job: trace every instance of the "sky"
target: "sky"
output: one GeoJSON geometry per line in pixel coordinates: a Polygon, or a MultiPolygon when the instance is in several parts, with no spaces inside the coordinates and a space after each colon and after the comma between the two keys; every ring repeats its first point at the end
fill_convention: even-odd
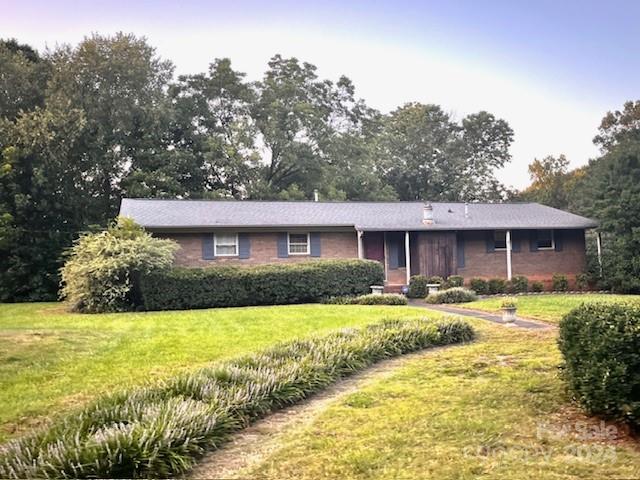
{"type": "Polygon", "coordinates": [[[91,33],[111,34],[122,30],[146,37],[161,57],[173,61],[177,74],[204,72],[215,58],[231,57],[233,66],[255,81],[263,75],[270,57],[278,53],[315,64],[321,77],[336,80],[343,74],[353,80],[357,94],[370,105],[386,113],[410,101],[439,104],[458,119],[482,109],[508,121],[515,133],[511,163],[497,174],[504,183],[521,189],[529,183],[527,165],[535,158],[565,153],[573,167],[581,166],[599,153],[591,141],[605,112],[622,108],[624,101],[640,99],[640,27],[640,1],[543,0],[391,1],[241,1],[168,0],[148,1],[58,1],[0,0],[0,38],[14,38],[40,49],[66,43],[75,44],[91,33]]]}

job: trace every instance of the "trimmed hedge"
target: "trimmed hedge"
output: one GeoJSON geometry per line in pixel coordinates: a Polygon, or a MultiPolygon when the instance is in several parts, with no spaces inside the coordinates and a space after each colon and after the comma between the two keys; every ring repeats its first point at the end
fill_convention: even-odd
{"type": "Polygon", "coordinates": [[[484,295],[489,293],[489,290],[487,281],[481,278],[473,278],[469,281],[469,285],[471,289],[480,295],[484,295]]]}
{"type": "Polygon", "coordinates": [[[531,283],[531,285],[530,290],[533,292],[539,293],[544,291],[544,286],[543,282],[539,281],[535,281],[531,283]]]}
{"type": "Polygon", "coordinates": [[[433,293],[428,295],[425,300],[426,302],[431,304],[450,303],[463,303],[477,300],[477,296],[475,292],[461,287],[455,287],[433,293]]]}
{"type": "Polygon", "coordinates": [[[427,294],[427,286],[428,280],[426,276],[422,275],[413,275],[410,279],[407,297],[412,298],[424,298],[427,294]]]}
{"type": "Polygon", "coordinates": [[[464,278],[461,276],[457,275],[453,275],[448,277],[446,282],[449,287],[449,288],[458,287],[463,287],[464,283],[464,278]]]}
{"type": "Polygon", "coordinates": [[[585,303],[565,315],[560,323],[559,347],[564,359],[564,376],[579,403],[590,413],[628,422],[640,427],[640,305],[632,304],[623,304],[585,303]]]}
{"type": "Polygon", "coordinates": [[[329,304],[348,305],[393,305],[397,306],[402,305],[407,305],[407,299],[403,295],[395,294],[368,294],[355,297],[331,297],[324,300],[323,303],[329,304]]]}
{"type": "Polygon", "coordinates": [[[523,276],[515,276],[509,283],[508,287],[509,293],[526,293],[528,290],[528,281],[527,277],[523,276]]]}
{"type": "Polygon", "coordinates": [[[552,287],[554,291],[567,291],[569,286],[568,280],[566,275],[560,274],[554,274],[552,277],[552,287]]]}
{"type": "Polygon", "coordinates": [[[492,278],[488,280],[488,294],[502,294],[506,292],[507,286],[507,280],[502,278],[492,278]]]}
{"type": "Polygon", "coordinates": [[[232,433],[245,427],[254,420],[280,408],[294,404],[340,379],[383,359],[430,347],[473,340],[473,328],[463,320],[449,319],[441,322],[426,320],[391,320],[359,329],[344,329],[325,336],[282,343],[262,352],[242,357],[170,379],[161,384],[103,397],[75,414],[59,418],[50,426],[28,436],[12,441],[0,448],[0,478],[164,478],[175,477],[187,471],[206,450],[218,448],[232,433]]]}
{"type": "Polygon", "coordinates": [[[282,265],[267,265],[252,267],[224,266],[204,268],[175,268],[168,271],[145,276],[141,280],[141,291],[144,308],[148,310],[169,310],[260,305],[292,304],[318,301],[324,297],[361,295],[369,293],[371,285],[381,285],[384,280],[383,266],[379,262],[364,260],[326,260],[282,265]]]}

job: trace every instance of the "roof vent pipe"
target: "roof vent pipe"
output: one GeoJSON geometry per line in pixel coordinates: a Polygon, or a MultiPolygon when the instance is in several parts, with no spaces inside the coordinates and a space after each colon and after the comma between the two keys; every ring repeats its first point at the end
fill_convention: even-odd
{"type": "Polygon", "coordinates": [[[464,216],[465,218],[469,218],[469,206],[468,202],[465,202],[464,207],[464,216]]]}
{"type": "Polygon", "coordinates": [[[424,203],[423,214],[423,223],[426,224],[434,224],[433,208],[431,204],[430,203],[426,203],[425,205],[424,203]]]}
{"type": "Polygon", "coordinates": [[[313,193],[314,197],[314,202],[318,202],[319,200],[319,194],[317,189],[314,189],[313,193]]]}

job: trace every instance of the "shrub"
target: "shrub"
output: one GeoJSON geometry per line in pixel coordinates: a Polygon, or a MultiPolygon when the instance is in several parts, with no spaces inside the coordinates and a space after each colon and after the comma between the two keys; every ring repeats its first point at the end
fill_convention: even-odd
{"type": "Polygon", "coordinates": [[[585,273],[581,273],[576,275],[576,288],[581,291],[583,291],[588,290],[589,286],[589,275],[585,273]]]}
{"type": "Polygon", "coordinates": [[[436,292],[428,295],[425,300],[428,303],[434,304],[447,303],[463,303],[477,300],[477,295],[473,291],[460,287],[456,287],[436,292]]]}
{"type": "Polygon", "coordinates": [[[427,283],[430,284],[436,284],[441,285],[445,284],[445,281],[443,277],[439,276],[430,276],[432,277],[428,277],[427,283]]]}
{"type": "Polygon", "coordinates": [[[568,280],[566,276],[567,275],[558,274],[554,274],[552,277],[552,289],[555,291],[567,291],[568,289],[568,280]]]}
{"type": "Polygon", "coordinates": [[[472,278],[469,283],[470,288],[478,294],[483,295],[489,293],[488,284],[486,280],[479,278],[472,278]]]}
{"type": "Polygon", "coordinates": [[[325,336],[281,343],[265,351],[242,357],[175,377],[157,385],[111,395],[101,398],[74,414],[58,418],[50,425],[28,436],[12,441],[0,449],[0,478],[161,478],[176,477],[192,467],[196,458],[208,449],[215,449],[232,433],[274,410],[291,405],[324,388],[337,380],[383,359],[430,347],[473,340],[474,331],[467,323],[457,319],[447,319],[440,322],[425,320],[391,320],[359,329],[344,329],[325,336]]]}
{"type": "Polygon", "coordinates": [[[505,279],[497,278],[493,278],[488,281],[488,285],[487,289],[489,294],[500,294],[505,293],[507,287],[507,283],[505,279]]]}
{"type": "Polygon", "coordinates": [[[323,303],[346,305],[407,305],[407,300],[403,295],[395,294],[368,294],[355,297],[332,297],[325,299],[323,303]]]}
{"type": "Polygon", "coordinates": [[[531,285],[531,291],[539,293],[544,291],[544,284],[540,281],[533,281],[531,285]]]}
{"type": "Polygon", "coordinates": [[[457,275],[453,275],[449,277],[448,276],[447,282],[450,287],[463,287],[464,282],[464,278],[461,276],[457,275]]]}
{"type": "Polygon", "coordinates": [[[501,307],[506,309],[517,308],[518,301],[517,298],[513,297],[504,297],[501,301],[500,305],[501,307]]]}
{"type": "Polygon", "coordinates": [[[424,298],[427,294],[427,277],[423,275],[415,275],[410,278],[409,288],[407,294],[408,298],[424,298]]]}
{"type": "Polygon", "coordinates": [[[130,219],[121,217],[105,231],[83,235],[70,250],[69,258],[61,270],[62,284],[61,297],[69,301],[73,310],[85,312],[109,312],[131,310],[139,300],[139,276],[165,270],[172,264],[174,254],[178,247],[176,243],[170,240],[154,238],[130,219]]]}
{"type": "Polygon", "coordinates": [[[142,277],[141,287],[144,306],[147,310],[165,310],[260,305],[290,304],[317,301],[325,297],[368,294],[371,285],[382,283],[384,278],[383,268],[379,262],[366,260],[326,260],[293,264],[267,265],[252,267],[225,266],[204,268],[176,268],[163,272],[142,277]]]}
{"type": "Polygon", "coordinates": [[[564,376],[576,398],[589,413],[631,422],[640,426],[640,315],[640,306],[631,304],[606,304],[593,303],[581,305],[564,316],[560,323],[559,346],[564,358],[564,376]]]}
{"type": "Polygon", "coordinates": [[[528,279],[523,276],[514,276],[510,282],[509,289],[511,293],[526,293],[528,290],[528,279]]]}

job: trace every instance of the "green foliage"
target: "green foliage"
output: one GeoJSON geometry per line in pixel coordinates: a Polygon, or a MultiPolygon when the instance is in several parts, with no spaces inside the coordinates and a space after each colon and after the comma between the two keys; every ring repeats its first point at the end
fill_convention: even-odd
{"type": "Polygon", "coordinates": [[[463,303],[477,300],[477,296],[474,291],[459,287],[448,288],[428,295],[425,300],[426,302],[431,304],[452,303],[463,303]]]}
{"type": "Polygon", "coordinates": [[[415,275],[410,278],[409,288],[407,293],[407,297],[412,298],[424,298],[427,294],[427,286],[428,280],[426,276],[422,275],[415,275]]]}
{"type": "Polygon", "coordinates": [[[580,403],[589,413],[631,422],[640,426],[640,375],[640,306],[631,304],[603,304],[593,303],[582,305],[565,315],[560,323],[559,347],[564,359],[564,375],[569,386],[580,403]]]}
{"type": "Polygon", "coordinates": [[[566,275],[560,274],[554,274],[552,277],[552,289],[555,291],[567,291],[569,286],[568,280],[566,275]]]}
{"type": "Polygon", "coordinates": [[[5,446],[0,452],[0,477],[36,478],[49,477],[91,477],[146,478],[178,476],[193,466],[195,459],[208,449],[215,449],[233,432],[243,428],[253,421],[273,411],[300,401],[340,379],[383,359],[434,346],[470,341],[474,338],[474,331],[470,325],[456,318],[438,322],[419,320],[400,321],[391,320],[361,329],[342,330],[326,336],[283,343],[260,353],[213,365],[192,373],[169,379],[158,385],[103,397],[76,414],[60,418],[50,426],[5,446]]]}
{"type": "Polygon", "coordinates": [[[509,281],[508,287],[509,293],[526,293],[528,290],[528,279],[523,276],[514,276],[510,282],[509,281]]]}
{"type": "Polygon", "coordinates": [[[456,275],[452,275],[447,278],[447,284],[451,287],[462,287],[464,284],[464,279],[462,276],[456,275]]]}
{"type": "Polygon", "coordinates": [[[61,272],[63,286],[61,296],[69,301],[73,310],[95,313],[131,310],[140,302],[138,289],[140,276],[167,269],[172,263],[174,254],[178,247],[176,243],[170,240],[154,238],[131,220],[121,217],[104,232],[82,235],[70,251],[69,257],[61,272]]]}
{"type": "Polygon", "coordinates": [[[469,285],[471,289],[480,295],[484,295],[489,293],[489,289],[487,281],[481,278],[473,278],[469,281],[469,285]]]}
{"type": "Polygon", "coordinates": [[[531,291],[537,293],[543,292],[544,290],[544,286],[543,282],[539,281],[535,281],[531,283],[531,291]]]}
{"type": "Polygon", "coordinates": [[[344,296],[338,297],[333,297],[323,300],[323,303],[345,305],[407,305],[407,299],[403,295],[395,294],[368,294],[355,297],[348,297],[344,296]]]}
{"type": "Polygon", "coordinates": [[[507,280],[500,278],[490,278],[487,283],[487,289],[489,294],[501,294],[506,292],[507,286],[507,280]]]}
{"type": "Polygon", "coordinates": [[[326,297],[356,295],[363,295],[369,292],[371,285],[381,284],[385,276],[380,262],[364,260],[327,260],[290,264],[276,264],[251,267],[238,267],[226,266],[203,268],[178,268],[143,276],[141,283],[141,288],[144,307],[148,310],[169,310],[237,306],[291,304],[317,301],[326,297]]]}
{"type": "Polygon", "coordinates": [[[495,169],[504,165],[510,158],[508,150],[513,138],[513,132],[507,123],[486,112],[479,112],[465,117],[460,125],[438,106],[415,103],[409,103],[391,112],[384,120],[379,142],[381,160],[385,179],[395,190],[401,200],[431,199],[436,200],[474,199],[482,200],[503,198],[504,190],[494,176],[495,169]]]}
{"type": "Polygon", "coordinates": [[[500,307],[504,309],[508,309],[517,308],[518,303],[518,299],[515,297],[505,297],[501,300],[500,307]]]}
{"type": "Polygon", "coordinates": [[[576,288],[581,291],[585,291],[588,290],[589,286],[589,275],[585,273],[581,273],[576,275],[575,282],[576,284],[576,288]]]}

